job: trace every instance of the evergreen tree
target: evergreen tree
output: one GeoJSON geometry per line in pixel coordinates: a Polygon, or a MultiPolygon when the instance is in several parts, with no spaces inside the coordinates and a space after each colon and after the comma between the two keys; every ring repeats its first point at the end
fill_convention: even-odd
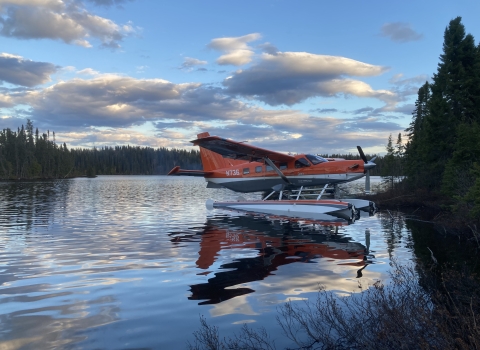
{"type": "Polygon", "coordinates": [[[409,139],[407,143],[405,161],[406,173],[411,184],[437,193],[441,190],[450,197],[455,193],[465,194],[473,182],[470,177],[472,164],[478,159],[475,151],[478,120],[480,116],[480,53],[479,48],[475,46],[473,35],[466,35],[460,16],[451,21],[445,31],[443,49],[437,71],[434,75],[432,85],[427,83],[420,88],[412,122],[407,130],[409,139]]]}
{"type": "Polygon", "coordinates": [[[425,172],[425,161],[426,163],[425,150],[426,135],[425,128],[425,121],[428,117],[429,113],[429,107],[431,95],[430,85],[427,81],[418,91],[418,96],[413,113],[412,121],[407,129],[406,129],[408,140],[405,147],[405,160],[404,158],[405,174],[410,184],[417,187],[424,185],[422,174],[425,172]]]}
{"type": "Polygon", "coordinates": [[[390,133],[388,140],[386,148],[387,153],[384,157],[384,165],[381,174],[383,181],[389,185],[392,190],[394,186],[395,172],[396,163],[395,156],[395,148],[393,145],[393,139],[390,133]]]}

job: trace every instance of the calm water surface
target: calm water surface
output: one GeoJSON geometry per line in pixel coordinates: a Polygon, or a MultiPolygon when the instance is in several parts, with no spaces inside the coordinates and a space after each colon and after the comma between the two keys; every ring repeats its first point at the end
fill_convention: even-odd
{"type": "MultiPolygon", "coordinates": [[[[326,223],[313,225],[307,222],[293,223],[223,211],[206,211],[205,199],[233,199],[238,195],[228,190],[206,189],[204,179],[160,176],[101,176],[94,179],[83,178],[59,181],[0,183],[0,349],[99,348],[115,349],[130,348],[185,349],[187,341],[193,341],[192,332],[199,329],[199,316],[205,316],[209,324],[219,326],[223,337],[238,331],[243,323],[265,327],[276,340],[277,348],[288,344],[276,323],[277,307],[289,300],[315,299],[320,284],[343,295],[358,290],[358,282],[370,284],[379,279],[387,281],[392,257],[406,263],[413,259],[411,233],[406,229],[402,218],[379,213],[371,217],[365,213],[353,224],[326,223]]],[[[259,198],[259,194],[248,194],[248,198],[259,198]]]]}

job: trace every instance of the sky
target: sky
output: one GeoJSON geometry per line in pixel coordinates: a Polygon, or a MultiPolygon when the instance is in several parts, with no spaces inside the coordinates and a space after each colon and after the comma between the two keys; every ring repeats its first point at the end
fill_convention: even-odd
{"type": "Polygon", "coordinates": [[[152,0],[0,0],[0,129],[9,128],[15,129],[31,119],[40,132],[56,131],[56,142],[66,142],[69,147],[94,147],[128,145],[193,149],[190,142],[198,133],[207,131],[211,134],[282,152],[306,152],[324,154],[357,153],[356,146],[360,144],[366,153],[384,153],[389,135],[403,134],[411,121],[418,88],[431,78],[436,71],[442,49],[444,31],[452,19],[460,15],[467,32],[474,36],[477,44],[480,36],[480,2],[472,0],[444,1],[327,1],[245,0],[241,1],[191,0],[162,1],[152,0]]]}

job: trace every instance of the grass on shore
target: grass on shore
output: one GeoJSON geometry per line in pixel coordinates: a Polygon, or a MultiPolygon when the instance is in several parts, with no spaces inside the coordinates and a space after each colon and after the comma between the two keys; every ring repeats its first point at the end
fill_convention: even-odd
{"type": "MultiPolygon", "coordinates": [[[[480,285],[478,279],[466,270],[441,272],[437,266],[417,269],[411,266],[401,266],[393,262],[392,282],[388,285],[378,282],[366,288],[362,293],[356,293],[346,297],[339,297],[334,293],[321,288],[316,301],[289,302],[279,308],[277,319],[280,330],[291,340],[295,347],[289,349],[428,349],[480,349],[480,304],[480,285]]],[[[209,326],[205,319],[201,317],[201,328],[194,333],[195,343],[187,345],[190,350],[262,349],[269,350],[277,349],[273,335],[269,335],[263,328],[255,329],[244,325],[240,332],[232,337],[221,339],[219,327],[209,326]]]]}

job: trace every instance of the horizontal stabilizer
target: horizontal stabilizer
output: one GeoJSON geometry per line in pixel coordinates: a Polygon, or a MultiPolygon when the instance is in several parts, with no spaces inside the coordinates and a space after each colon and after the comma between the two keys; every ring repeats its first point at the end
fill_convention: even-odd
{"type": "Polygon", "coordinates": [[[211,173],[212,172],[206,172],[202,170],[190,170],[180,169],[179,165],[175,167],[166,175],[174,175],[181,176],[179,175],[190,176],[202,176],[202,177],[211,173]]]}

